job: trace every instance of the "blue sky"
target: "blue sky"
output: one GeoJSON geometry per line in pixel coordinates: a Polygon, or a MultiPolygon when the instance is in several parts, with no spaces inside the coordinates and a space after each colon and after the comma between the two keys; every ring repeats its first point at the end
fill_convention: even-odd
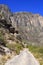
{"type": "Polygon", "coordinates": [[[8,6],[11,10],[13,12],[25,11],[34,13],[38,13],[43,16],[43,0],[0,0],[0,4],[4,4],[8,5],[8,6]]]}

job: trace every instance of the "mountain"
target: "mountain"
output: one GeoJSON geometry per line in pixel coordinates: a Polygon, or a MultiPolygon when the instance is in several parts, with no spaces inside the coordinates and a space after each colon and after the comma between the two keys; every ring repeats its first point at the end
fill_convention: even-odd
{"type": "Polygon", "coordinates": [[[14,13],[13,16],[12,18],[11,16],[12,26],[16,28],[14,29],[17,29],[19,32],[21,36],[22,40],[23,42],[24,40],[24,44],[27,43],[28,44],[37,45],[41,46],[39,45],[43,45],[43,17],[38,14],[34,14],[25,12],[21,12],[17,13],[14,13]]]}
{"type": "Polygon", "coordinates": [[[35,64],[34,63],[34,62],[38,64],[35,65],[39,65],[36,59],[36,61],[34,61],[34,55],[37,59],[38,59],[41,65],[43,65],[43,16],[42,16],[38,14],[34,14],[27,12],[18,12],[12,13],[11,10],[6,6],[8,5],[0,4],[0,63],[1,65],[5,65],[5,64],[7,60],[11,59],[12,62],[13,59],[10,58],[13,58],[14,56],[14,61],[15,59],[14,63],[17,62],[19,65],[19,63],[22,64],[21,62],[25,60],[22,58],[25,58],[26,59],[23,65],[26,64],[26,65],[31,64],[32,65],[31,63],[32,61],[33,65],[35,64]],[[31,52],[29,54],[29,51],[25,50],[27,51],[23,50],[23,48],[28,48],[31,52]],[[31,56],[31,60],[30,57],[31,53],[32,51],[33,55],[31,56]],[[18,62],[21,58],[22,61],[18,63],[18,62]],[[28,62],[29,58],[31,61],[30,63],[28,62]],[[18,56],[18,57],[17,59],[16,58],[15,54],[16,55],[18,56]],[[23,51],[20,53],[20,52],[22,49],[23,51]],[[19,55],[21,57],[19,58],[19,55]],[[18,59],[18,61],[15,61],[17,60],[18,59]],[[18,55],[16,54],[20,54],[18,55]]]}
{"type": "Polygon", "coordinates": [[[22,12],[12,13],[8,7],[2,4],[1,6],[0,4],[0,29],[3,28],[5,29],[3,30],[8,30],[10,34],[11,33],[14,35],[16,32],[16,36],[19,41],[23,42],[24,45],[27,44],[39,46],[42,46],[43,44],[43,17],[42,16],[38,14],[34,14],[27,12],[22,12]]]}

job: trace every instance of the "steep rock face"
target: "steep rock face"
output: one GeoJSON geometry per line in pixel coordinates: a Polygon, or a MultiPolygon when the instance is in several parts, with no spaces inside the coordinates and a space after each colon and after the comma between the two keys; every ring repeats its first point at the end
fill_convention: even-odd
{"type": "Polygon", "coordinates": [[[21,12],[19,13],[15,13],[13,16],[12,18],[11,16],[12,26],[19,30],[19,32],[21,35],[22,40],[26,42],[24,43],[30,43],[31,44],[32,43],[34,45],[43,45],[43,17],[38,14],[34,14],[25,12],[21,12]],[[34,43],[35,42],[37,43],[34,43]]]}
{"type": "Polygon", "coordinates": [[[12,28],[14,31],[13,25],[12,27],[12,23],[10,19],[10,16],[12,16],[12,14],[9,8],[3,4],[0,4],[0,27],[3,27],[9,30],[10,32],[12,28]]]}
{"type": "Polygon", "coordinates": [[[10,16],[13,14],[9,11],[11,10],[6,6],[8,5],[5,6],[4,4],[0,4],[0,19],[5,19],[6,20],[8,24],[12,22],[10,22],[10,16]]]}

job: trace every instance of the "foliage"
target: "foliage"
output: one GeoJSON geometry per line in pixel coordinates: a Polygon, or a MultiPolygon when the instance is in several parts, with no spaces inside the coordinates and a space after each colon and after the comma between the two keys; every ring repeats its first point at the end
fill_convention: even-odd
{"type": "Polygon", "coordinates": [[[4,43],[5,43],[5,40],[3,35],[0,31],[0,41],[4,43]]]}
{"type": "Polygon", "coordinates": [[[21,49],[23,48],[21,44],[19,43],[14,42],[16,43],[12,44],[7,44],[6,46],[13,51],[17,52],[15,53],[18,54],[19,54],[21,49]]]}

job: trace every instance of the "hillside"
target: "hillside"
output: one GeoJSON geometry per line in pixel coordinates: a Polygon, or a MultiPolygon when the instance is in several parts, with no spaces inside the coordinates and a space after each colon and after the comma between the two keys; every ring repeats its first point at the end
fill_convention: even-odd
{"type": "Polygon", "coordinates": [[[10,30],[10,32],[14,34],[15,32],[13,29],[15,29],[18,35],[19,33],[20,35],[21,41],[23,41],[25,43],[35,45],[42,46],[43,44],[43,17],[38,14],[34,14],[26,12],[15,13],[11,13],[7,6],[3,5],[0,5],[0,25],[4,26],[6,28],[10,30]],[[1,16],[2,18],[3,19],[6,21],[1,22],[1,16]],[[1,14],[2,14],[3,15],[1,15],[1,14]],[[12,30],[11,29],[12,27],[12,30]],[[35,43],[34,44],[34,42],[35,42],[35,43]],[[9,28],[10,28],[10,29],[9,29],[9,28]]]}
{"type": "Polygon", "coordinates": [[[20,53],[20,50],[23,50],[23,48],[28,48],[39,61],[41,65],[43,65],[43,16],[42,16],[38,14],[34,14],[27,12],[18,12],[12,13],[9,8],[5,5],[1,4],[3,5],[0,5],[0,64],[2,65],[9,59],[13,57],[15,56],[13,55],[16,55],[20,53]]]}

